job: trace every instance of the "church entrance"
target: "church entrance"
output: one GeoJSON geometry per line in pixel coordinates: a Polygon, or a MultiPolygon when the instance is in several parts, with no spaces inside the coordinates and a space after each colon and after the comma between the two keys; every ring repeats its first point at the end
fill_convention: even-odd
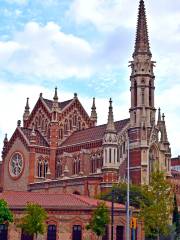
{"type": "Polygon", "coordinates": [[[56,225],[48,225],[47,240],[56,240],[56,225]]]}

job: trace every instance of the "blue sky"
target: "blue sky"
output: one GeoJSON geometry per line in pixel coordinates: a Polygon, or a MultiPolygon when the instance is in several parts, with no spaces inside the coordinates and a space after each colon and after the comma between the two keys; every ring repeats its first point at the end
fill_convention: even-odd
{"type": "MultiPolygon", "coordinates": [[[[129,116],[128,110],[130,105],[129,80],[130,70],[128,66],[133,51],[137,17],[138,1],[132,0],[0,0],[0,108],[1,112],[0,125],[0,148],[5,132],[10,137],[14,130],[18,119],[22,119],[26,97],[30,97],[31,110],[37,100],[40,92],[43,92],[44,97],[53,98],[54,86],[58,87],[60,102],[72,97],[76,91],[86,110],[90,113],[92,97],[96,97],[99,124],[107,122],[108,98],[113,97],[115,121],[129,116]]],[[[180,146],[178,142],[180,138],[180,103],[179,99],[180,85],[180,70],[179,66],[180,58],[180,0],[154,0],[148,1],[144,0],[146,5],[151,48],[154,60],[157,62],[155,71],[156,77],[156,108],[161,107],[166,116],[168,134],[173,156],[180,154],[180,146]]]]}

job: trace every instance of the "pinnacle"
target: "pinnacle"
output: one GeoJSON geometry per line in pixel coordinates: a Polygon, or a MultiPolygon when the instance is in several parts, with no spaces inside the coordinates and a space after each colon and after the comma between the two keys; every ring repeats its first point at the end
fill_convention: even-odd
{"type": "Polygon", "coordinates": [[[140,0],[139,7],[138,17],[137,28],[136,36],[135,47],[133,55],[133,57],[138,55],[142,55],[146,54],[151,57],[151,53],[149,44],[148,31],[146,17],[146,12],[145,7],[144,0],[140,0]]]}
{"type": "Polygon", "coordinates": [[[29,106],[29,98],[27,98],[25,109],[27,111],[29,111],[30,107],[29,106]]]}
{"type": "Polygon", "coordinates": [[[57,88],[56,86],[55,88],[55,92],[53,100],[56,101],[58,101],[57,88]]]}
{"type": "Polygon", "coordinates": [[[113,131],[114,132],[115,130],[116,132],[114,123],[113,110],[112,103],[112,99],[110,98],[109,102],[109,106],[108,121],[106,131],[106,132],[111,131],[113,131]]]}

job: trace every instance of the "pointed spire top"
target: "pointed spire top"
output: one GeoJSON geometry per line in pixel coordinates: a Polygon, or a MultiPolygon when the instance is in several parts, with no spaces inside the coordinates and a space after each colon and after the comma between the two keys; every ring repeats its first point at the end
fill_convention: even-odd
{"type": "Polygon", "coordinates": [[[5,145],[8,141],[7,134],[6,132],[4,139],[4,143],[5,145]]]}
{"type": "Polygon", "coordinates": [[[135,51],[134,49],[133,57],[140,54],[141,55],[147,54],[147,55],[151,57],[152,55],[150,50],[148,34],[148,31],[146,18],[146,14],[144,0],[140,0],[139,7],[138,19],[137,26],[136,38],[135,45],[135,51]]]}
{"type": "Polygon", "coordinates": [[[55,87],[55,92],[53,100],[57,102],[58,102],[58,96],[57,91],[57,87],[55,87]]]}
{"type": "Polygon", "coordinates": [[[161,121],[161,109],[159,107],[158,112],[158,122],[161,121]]]}
{"type": "Polygon", "coordinates": [[[29,111],[30,107],[29,106],[29,98],[27,98],[25,109],[27,111],[29,111]]]}
{"type": "Polygon", "coordinates": [[[108,121],[106,131],[111,131],[115,132],[116,131],[115,128],[113,114],[112,99],[110,98],[109,102],[109,106],[108,121]]]}
{"type": "Polygon", "coordinates": [[[96,123],[97,121],[97,115],[95,103],[95,97],[93,97],[93,102],[91,110],[91,117],[90,117],[92,121],[96,123]]]}

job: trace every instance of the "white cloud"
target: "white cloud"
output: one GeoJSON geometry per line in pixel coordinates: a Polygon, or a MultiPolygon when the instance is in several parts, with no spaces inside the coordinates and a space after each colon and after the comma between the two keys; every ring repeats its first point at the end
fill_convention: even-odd
{"type": "MultiPolygon", "coordinates": [[[[32,110],[35,104],[38,99],[40,92],[42,92],[44,97],[49,99],[53,99],[54,89],[52,89],[46,88],[36,84],[36,85],[31,84],[31,85],[15,83],[9,83],[5,81],[0,80],[0,108],[3,114],[1,115],[0,122],[0,152],[2,149],[3,145],[3,141],[5,133],[8,133],[8,139],[11,137],[17,125],[17,120],[22,120],[23,112],[24,114],[24,109],[26,102],[26,98],[29,97],[30,106],[31,110],[32,110]]],[[[71,93],[65,92],[60,89],[59,90],[59,100],[62,101],[73,98],[73,94],[71,93]]]]}
{"type": "Polygon", "coordinates": [[[180,88],[180,84],[175,84],[177,85],[172,85],[172,86],[166,89],[157,94],[156,108],[161,107],[162,114],[163,113],[165,113],[166,118],[165,118],[167,130],[169,141],[171,145],[173,156],[175,156],[179,154],[179,148],[180,150],[178,138],[179,140],[180,138],[180,120],[179,122],[180,116],[180,105],[179,96],[180,88]]]}
{"type": "Polygon", "coordinates": [[[89,1],[79,0],[74,0],[68,12],[67,11],[68,16],[69,16],[75,19],[76,23],[81,24],[83,24],[87,22],[91,23],[96,26],[98,30],[103,31],[112,31],[118,27],[123,25],[125,28],[125,26],[129,26],[131,25],[133,21],[133,17],[135,14],[133,15],[133,11],[130,10],[136,7],[134,6],[137,6],[137,2],[132,0],[130,4],[127,3],[127,0],[93,0],[89,1]],[[128,14],[129,13],[127,12],[131,12],[132,14],[128,14]],[[129,15],[127,19],[127,14],[129,15]]]}
{"type": "Polygon", "coordinates": [[[82,39],[71,34],[66,34],[62,32],[60,27],[56,23],[50,22],[46,26],[41,26],[35,22],[30,22],[26,24],[23,32],[19,32],[15,34],[13,39],[8,42],[0,42],[0,57],[4,59],[0,66],[0,70],[5,70],[11,72],[15,74],[24,74],[33,76],[34,75],[40,77],[62,79],[62,78],[75,77],[79,78],[88,77],[91,73],[92,69],[88,64],[91,57],[93,53],[93,49],[88,42],[82,39]]]}

